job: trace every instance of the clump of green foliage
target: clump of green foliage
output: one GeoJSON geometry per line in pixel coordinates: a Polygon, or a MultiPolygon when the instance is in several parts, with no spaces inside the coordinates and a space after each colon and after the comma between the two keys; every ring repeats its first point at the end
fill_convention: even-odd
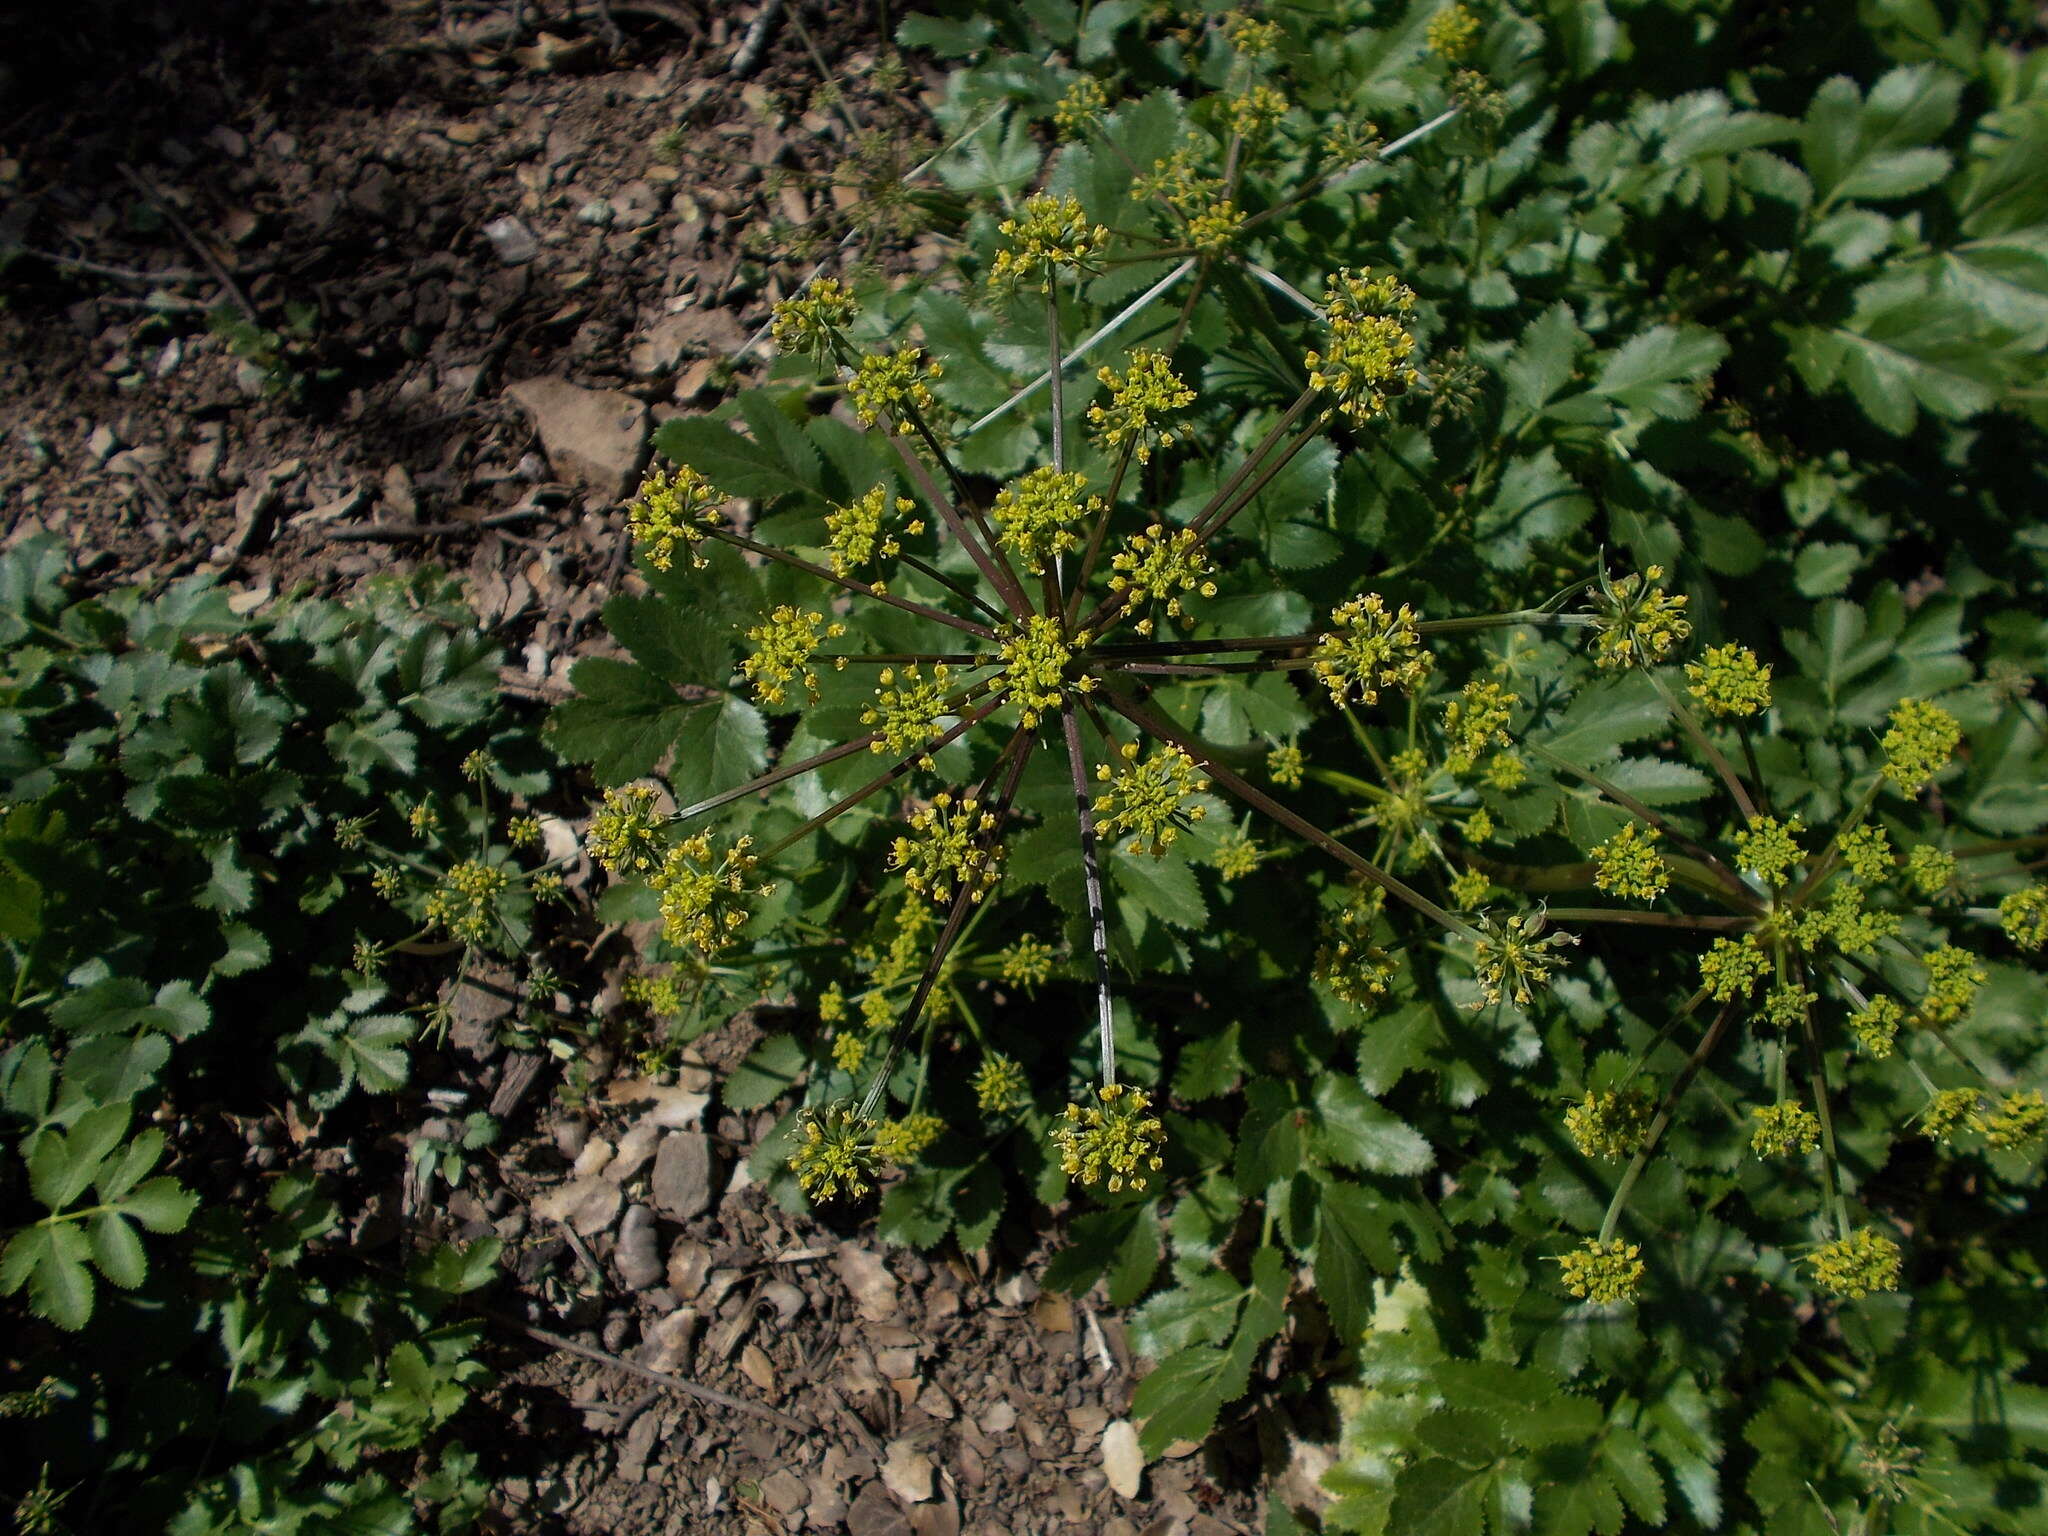
{"type": "Polygon", "coordinates": [[[1009,1200],[1096,1189],[1050,1279],[1134,1304],[1145,1449],[1206,1435],[1255,1382],[1349,1381],[1335,1529],[2030,1529],[2042,1510],[2037,1326],[1995,1299],[2038,1292],[2043,1255],[2015,1226],[2041,1176],[2048,724],[2033,693],[2048,654],[2036,505],[2045,373],[2048,85],[1982,21],[1887,9],[1861,25],[1792,24],[1758,63],[1756,29],[1723,4],[1451,8],[1427,3],[1278,12],[1112,5],[911,19],[900,40],[966,60],[940,109],[942,182],[974,200],[955,281],[920,288],[814,284],[778,312],[779,376],[710,419],[670,423],[633,521],[649,591],[606,610],[633,659],[583,663],[555,740],[594,767],[644,837],[615,897],[817,1019],[764,1043],[724,1088],[741,1109],[801,1093],[756,1167],[789,1201],[879,1197],[885,1237],[984,1245],[1009,1200]],[[679,809],[648,813],[659,768],[679,809]]]}
{"type": "Polygon", "coordinates": [[[85,596],[72,589],[61,544],[38,536],[0,555],[0,1307],[9,1340],[0,1372],[8,1449],[0,1491],[29,1530],[170,1529],[181,1533],[411,1528],[416,1508],[457,1530],[480,1510],[485,1487],[467,1451],[421,1456],[483,1378],[475,1326],[448,1316],[452,1301],[493,1274],[496,1244],[425,1254],[409,1273],[383,1274],[344,1252],[337,1202],[287,1157],[239,1203],[219,1185],[249,1150],[211,1128],[287,1105],[304,1127],[407,1082],[414,1038],[434,1022],[392,1010],[378,972],[393,953],[520,952],[529,944],[532,902],[560,877],[496,832],[491,795],[535,794],[549,782],[538,743],[498,700],[497,654],[439,576],[388,580],[353,605],[300,599],[247,615],[204,578],[85,596]]]}

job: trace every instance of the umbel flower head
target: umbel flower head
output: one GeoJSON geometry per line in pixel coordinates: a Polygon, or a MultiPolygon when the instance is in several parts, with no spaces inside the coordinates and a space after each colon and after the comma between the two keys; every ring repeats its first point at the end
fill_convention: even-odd
{"type": "Polygon", "coordinates": [[[871,1190],[882,1160],[875,1149],[875,1124],[846,1105],[830,1105],[823,1109],[807,1108],[801,1112],[795,1144],[787,1160],[803,1191],[814,1200],[859,1199],[871,1190]]]}
{"type": "Polygon", "coordinates": [[[1595,618],[1595,660],[1602,669],[1655,665],[1691,633],[1691,623],[1682,616],[1689,598],[1671,595],[1655,584],[1665,575],[1661,566],[1649,565],[1640,573],[1610,579],[1603,570],[1590,604],[1595,618]]]}
{"type": "MultiPolygon", "coordinates": [[[[934,664],[930,678],[924,676],[915,662],[901,669],[885,668],[878,674],[874,703],[862,711],[861,723],[878,728],[877,738],[869,747],[875,753],[903,753],[927,745],[944,733],[939,723],[954,709],[946,695],[952,672],[945,663],[934,664]]],[[[921,765],[930,768],[930,758],[921,759],[921,765]]]]}
{"type": "Polygon", "coordinates": [[[1125,372],[1120,375],[1107,366],[1098,370],[1097,380],[1109,388],[1109,400],[1091,405],[1086,416],[1105,450],[1119,448],[1128,440],[1140,464],[1149,463],[1153,446],[1166,447],[1177,441],[1175,430],[1158,425],[1160,418],[1194,403],[1197,394],[1176,375],[1166,355],[1141,347],[1132,351],[1125,372]]]}
{"type": "Polygon", "coordinates": [[[1384,903],[1371,898],[1351,903],[1324,924],[1311,974],[1336,997],[1355,1006],[1366,1007],[1387,993],[1397,971],[1393,957],[1371,940],[1372,929],[1384,903]]]}
{"type": "Polygon", "coordinates": [[[1884,1059],[1892,1054],[1898,1030],[1905,1018],[1905,1009],[1894,999],[1883,995],[1872,998],[1849,1019],[1849,1028],[1858,1045],[1875,1059],[1884,1059]]]}
{"type": "Polygon", "coordinates": [[[1984,1136],[1991,1147],[2000,1150],[2023,1150],[2039,1140],[2048,1129],[2048,1101],[2038,1089],[2008,1093],[1995,1108],[1980,1104],[1971,1115],[1970,1126],[1984,1136]]]}
{"type": "Polygon", "coordinates": [[[1071,141],[1083,138],[1091,127],[1098,123],[1109,107],[1107,95],[1100,81],[1094,76],[1082,75],[1068,88],[1055,108],[1054,123],[1061,140],[1071,141]]]}
{"type": "Polygon", "coordinates": [[[1425,45],[1431,53],[1452,62],[1462,60],[1470,51],[1480,28],[1479,18],[1463,5],[1453,3],[1437,13],[1430,21],[1425,31],[1425,45]]]}
{"type": "Polygon", "coordinates": [[[750,891],[748,883],[759,862],[750,852],[752,837],[741,835],[723,852],[715,851],[709,834],[700,832],[670,847],[660,869],[649,877],[649,883],[659,894],[659,908],[663,923],[663,936],[672,943],[689,945],[706,954],[713,954],[738,935],[750,917],[742,899],[750,894],[767,895],[773,888],[766,886],[750,891]]]}
{"type": "Polygon", "coordinates": [[[1581,1101],[1568,1108],[1564,1118],[1567,1132],[1582,1156],[1613,1159],[1632,1155],[1644,1145],[1657,1108],[1657,1098],[1645,1088],[1634,1087],[1612,1092],[1589,1091],[1581,1101]]]}
{"type": "Polygon", "coordinates": [[[720,509],[730,498],[689,465],[677,465],[673,470],[657,469],[642,482],[636,499],[628,505],[628,526],[652,566],[661,571],[670,570],[678,542],[688,548],[692,565],[702,568],[707,562],[696,552],[710,525],[721,519],[720,509]]]}
{"type": "Polygon", "coordinates": [[[1564,961],[1556,951],[1580,942],[1574,935],[1560,931],[1545,933],[1548,921],[1539,910],[1522,916],[1511,915],[1504,920],[1488,916],[1480,918],[1478,939],[1474,943],[1474,962],[1482,999],[1471,1007],[1492,1006],[1510,998],[1518,1007],[1530,1003],[1534,990],[1543,986],[1564,961]]]}
{"type": "Polygon", "coordinates": [[[1770,969],[1771,962],[1754,935],[1746,933],[1740,939],[1716,938],[1699,963],[1703,985],[1714,1000],[1725,1002],[1750,993],[1756,984],[1770,969]]]}
{"type": "Polygon", "coordinates": [[[884,1164],[896,1167],[907,1167],[944,1132],[944,1123],[939,1117],[926,1113],[914,1112],[900,1119],[887,1119],[875,1127],[873,1141],[876,1157],[884,1164]]]}
{"type": "Polygon", "coordinates": [[[1689,682],[1688,692],[1711,714],[1727,717],[1748,717],[1769,709],[1771,671],[1748,647],[1732,644],[1708,648],[1700,662],[1687,663],[1685,669],[1689,682]]]}
{"type": "Polygon", "coordinates": [[[1336,398],[1336,409],[1360,424],[1386,409],[1391,398],[1407,391],[1421,376],[1406,364],[1415,347],[1415,337],[1394,317],[1412,308],[1415,294],[1390,276],[1374,278],[1368,270],[1344,269],[1330,279],[1323,310],[1328,337],[1323,350],[1309,352],[1304,359],[1311,386],[1336,398]]]}
{"type": "Polygon", "coordinates": [[[1757,874],[1769,885],[1776,887],[1784,885],[1791,872],[1805,856],[1795,837],[1806,828],[1800,818],[1795,816],[1782,823],[1768,815],[1749,818],[1746,828],[1736,833],[1735,840],[1740,867],[1757,874]]]}
{"type": "Polygon", "coordinates": [[[1205,819],[1205,806],[1185,807],[1186,801],[1210,788],[1187,752],[1174,744],[1160,747],[1141,763],[1135,742],[1120,748],[1125,767],[1113,772],[1108,764],[1099,765],[1096,776],[1110,786],[1094,803],[1094,813],[1106,839],[1130,836],[1126,852],[1144,851],[1159,857],[1176,838],[1182,825],[1205,819]]]}
{"type": "Polygon", "coordinates": [[[1510,742],[1507,727],[1520,700],[1517,694],[1490,680],[1474,680],[1465,685],[1460,696],[1447,704],[1443,720],[1443,731],[1446,741],[1446,764],[1454,774],[1470,773],[1482,753],[1495,746],[1507,746],[1510,742]]]}
{"type": "Polygon", "coordinates": [[[846,329],[859,313],[851,291],[837,279],[822,276],[810,282],[802,292],[774,305],[771,333],[775,345],[783,352],[805,352],[822,362],[830,362],[844,342],[846,329]]]}
{"type": "Polygon", "coordinates": [[[928,381],[942,376],[943,366],[937,362],[924,363],[922,349],[913,346],[882,354],[865,355],[857,361],[847,387],[859,422],[864,426],[873,426],[887,416],[892,422],[906,420],[912,414],[925,415],[933,412],[937,403],[928,386],[928,381]]]}
{"type": "Polygon", "coordinates": [[[1975,956],[1953,945],[1943,945],[1921,957],[1928,974],[1928,984],[1918,1010],[1922,1022],[1934,1025],[1954,1024],[1967,1013],[1988,975],[1975,956]]]}
{"type": "MultiPolygon", "coordinates": [[[[1057,618],[1035,614],[1028,617],[1021,628],[1003,632],[1000,641],[1004,682],[1025,726],[1036,726],[1044,714],[1059,709],[1070,686],[1066,673],[1073,653],[1057,618]]],[[[1085,675],[1070,685],[1078,692],[1091,692],[1096,679],[1085,675]]],[[[1084,632],[1074,637],[1074,644],[1085,645],[1089,636],[1084,632]]]]}
{"type": "Polygon", "coordinates": [[[662,822],[656,810],[658,796],[654,786],[635,784],[605,790],[600,808],[593,815],[585,838],[589,854],[611,875],[643,875],[660,868],[667,845],[660,831],[662,822]]]}
{"type": "Polygon", "coordinates": [[[1064,1173],[1086,1185],[1105,1182],[1110,1192],[1146,1190],[1150,1174],[1161,1168],[1164,1136],[1161,1120],[1149,1113],[1150,1098],[1142,1090],[1112,1082],[1097,1089],[1097,1105],[1070,1103],[1052,1135],[1064,1173]]]}
{"type": "Polygon", "coordinates": [[[997,953],[998,976],[1007,984],[1032,989],[1044,984],[1051,977],[1055,955],[1054,945],[1026,933],[997,953]]]}
{"type": "Polygon", "coordinates": [[[1887,1292],[1896,1290],[1902,1269],[1902,1254],[1897,1244],[1868,1226],[1824,1245],[1805,1257],[1817,1284],[1835,1294],[1857,1300],[1874,1292],[1887,1292]]]}
{"type": "Polygon", "coordinates": [[[791,605],[780,605],[761,623],[747,630],[747,639],[754,649],[743,661],[743,669],[759,699],[774,705],[785,701],[787,684],[799,680],[814,704],[819,696],[819,679],[808,663],[824,639],[845,635],[845,624],[834,622],[826,625],[823,613],[802,611],[791,605]]]}
{"type": "Polygon", "coordinates": [[[1023,1105],[1029,1098],[1027,1081],[1022,1066],[1013,1059],[998,1052],[988,1052],[972,1080],[978,1108],[986,1114],[1007,1114],[1023,1105]]]}
{"type": "Polygon", "coordinates": [[[997,252],[989,276],[990,287],[1001,294],[1026,286],[1049,293],[1056,270],[1090,271],[1109,235],[1105,226],[1089,225],[1082,205],[1077,198],[1038,194],[1025,198],[1020,215],[1004,221],[997,228],[1008,244],[997,252]]]}
{"type": "MultiPolygon", "coordinates": [[[[1131,536],[1124,549],[1111,558],[1113,573],[1108,583],[1113,591],[1128,593],[1134,605],[1163,601],[1169,618],[1182,618],[1181,596],[1192,591],[1206,598],[1216,596],[1217,587],[1209,578],[1211,566],[1193,528],[1167,529],[1158,524],[1131,536]]],[[[1153,617],[1146,614],[1134,626],[1139,633],[1150,636],[1155,628],[1153,617]]]]}
{"type": "Polygon", "coordinates": [[[1078,549],[1082,541],[1076,525],[1102,511],[1103,503],[1100,497],[1084,497],[1088,478],[1080,472],[1063,473],[1049,466],[1042,466],[1027,473],[1013,486],[1000,491],[991,510],[1001,546],[1017,554],[1033,573],[1040,573],[1053,556],[1078,549]]]}
{"type": "Polygon", "coordinates": [[[1595,885],[1601,891],[1649,901],[1660,897],[1668,885],[1670,869],[1655,847],[1662,835],[1654,828],[1631,821],[1594,849],[1595,885]]]}
{"type": "Polygon", "coordinates": [[[490,931],[495,901],[510,887],[511,875],[505,867],[468,859],[449,869],[425,903],[426,921],[449,932],[455,938],[469,945],[481,942],[490,931]]]}
{"type": "Polygon", "coordinates": [[[1821,1128],[1817,1117],[1803,1105],[1790,1101],[1774,1105],[1754,1107],[1751,1112],[1754,1123],[1751,1141],[1753,1151],[1760,1156],[1788,1156],[1812,1152],[1819,1144],[1821,1128]]]}
{"type": "Polygon", "coordinates": [[[1961,727],[1954,717],[1938,706],[1924,700],[1908,699],[1900,702],[1890,713],[1890,726],[1880,743],[1885,758],[1884,775],[1905,795],[1915,794],[1948,763],[1961,739],[1961,727]]]}
{"type": "Polygon", "coordinates": [[[1617,1238],[1604,1243],[1597,1239],[1588,1239],[1579,1250],[1557,1257],[1566,1290],[1575,1297],[1598,1304],[1633,1301],[1645,1270],[1640,1258],[1640,1247],[1617,1238]]]}
{"type": "Polygon", "coordinates": [[[2009,894],[2000,901],[1998,908],[2000,924],[2007,935],[2021,949],[2030,951],[2039,950],[2048,939],[2048,886],[2037,884],[2009,894]]]}
{"type": "MultiPolygon", "coordinates": [[[[844,576],[901,553],[900,534],[921,535],[926,525],[915,516],[916,502],[900,496],[894,500],[893,514],[898,523],[891,528],[887,489],[879,484],[850,504],[830,506],[825,518],[831,567],[836,575],[844,576]]],[[[884,590],[880,581],[873,583],[877,591],[884,590]]]]}
{"type": "Polygon", "coordinates": [[[1312,655],[1312,670],[1340,707],[1355,694],[1365,704],[1376,704],[1381,688],[1413,689],[1428,675],[1432,662],[1431,654],[1421,648],[1414,611],[1407,604],[1390,613],[1380,595],[1369,592],[1343,603],[1332,614],[1333,628],[1319,637],[1312,655]]]}
{"type": "Polygon", "coordinates": [[[971,797],[955,804],[953,795],[942,791],[924,808],[910,814],[909,832],[894,839],[889,856],[889,867],[902,871],[906,886],[942,906],[951,902],[957,889],[964,889],[978,902],[997,883],[1000,846],[989,838],[996,826],[996,816],[971,797]]]}

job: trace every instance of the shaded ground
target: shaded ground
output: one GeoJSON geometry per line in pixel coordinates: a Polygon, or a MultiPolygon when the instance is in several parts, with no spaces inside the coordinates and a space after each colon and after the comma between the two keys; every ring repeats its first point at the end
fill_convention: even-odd
{"type": "MultiPolygon", "coordinates": [[[[777,24],[747,79],[732,71],[757,12],[686,0],[613,0],[614,41],[595,16],[530,2],[516,47],[508,11],[445,4],[234,1],[208,6],[100,4],[0,18],[0,537],[54,529],[105,585],[211,570],[254,601],[301,584],[341,592],[374,571],[428,559],[466,574],[478,611],[523,660],[507,681],[547,697],[575,655],[603,642],[594,616],[625,568],[618,491],[663,416],[712,403],[795,266],[763,264],[741,245],[749,228],[801,247],[837,239],[839,211],[873,210],[873,198],[779,172],[827,167],[870,126],[900,155],[932,76],[894,81],[865,11],[813,12],[810,31],[846,99],[813,103],[819,72],[791,24],[777,24]],[[574,387],[523,407],[515,388],[535,379],[574,387]]],[[[1257,1528],[1252,1501],[1209,1450],[1160,1463],[1128,1499],[1107,1484],[1104,1436],[1127,1409],[1134,1372],[1120,1321],[1101,1306],[1039,1293],[1045,1251],[920,1257],[782,1213],[744,1178],[744,1156],[765,1128],[709,1107],[704,1065],[652,1086],[594,1068],[587,1102],[565,1103],[551,1063],[498,1047],[488,1004],[472,997],[456,1051],[428,1060],[382,1130],[384,1176],[354,1190],[356,1242],[367,1251],[435,1235],[504,1237],[510,1281],[493,1292],[505,1379],[468,1432],[500,1472],[499,1529],[527,1532],[1098,1532],[1108,1536],[1213,1536],[1257,1528]],[[452,1106],[502,1111],[508,1139],[453,1196],[404,1173],[406,1148],[452,1106]],[[785,1416],[706,1404],[518,1333],[521,1322],[785,1416]]],[[[711,1066],[745,1047],[744,1022],[704,1043],[711,1066]]],[[[251,1124],[251,1147],[284,1147],[290,1126],[251,1124]]],[[[928,267],[936,249],[897,246],[877,259],[928,267]]]]}

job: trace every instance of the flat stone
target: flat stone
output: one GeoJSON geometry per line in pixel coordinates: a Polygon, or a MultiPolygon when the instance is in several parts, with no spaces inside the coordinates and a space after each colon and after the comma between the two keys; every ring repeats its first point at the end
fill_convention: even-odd
{"type": "Polygon", "coordinates": [[[905,1501],[914,1504],[930,1499],[933,1492],[935,1469],[930,1459],[909,1438],[900,1438],[889,1443],[881,1475],[889,1491],[905,1501]]]}
{"type": "Polygon", "coordinates": [[[532,261],[539,253],[539,244],[532,232],[517,218],[508,215],[492,221],[483,227],[483,232],[501,262],[513,266],[521,265],[532,261]]]}
{"type": "Polygon", "coordinates": [[[650,1188],[655,1205],[672,1220],[687,1221],[703,1213],[712,1205],[717,1170],[709,1139],[702,1132],[674,1132],[666,1136],[655,1156],[650,1188]]]}
{"type": "Polygon", "coordinates": [[[786,1468],[762,1480],[760,1484],[761,1497],[779,1514],[786,1516],[804,1507],[809,1502],[810,1492],[804,1483],[786,1468]]]}
{"type": "Polygon", "coordinates": [[[1105,1474],[1112,1489],[1124,1499],[1136,1499],[1140,1490],[1144,1467],[1135,1428],[1129,1420],[1119,1419],[1110,1423],[1103,1431],[1101,1442],[1101,1456],[1105,1474]]]}
{"type": "Polygon", "coordinates": [[[895,1318],[898,1308],[897,1283],[878,1255],[853,1243],[843,1243],[835,1253],[833,1263],[836,1272],[856,1301],[862,1318],[873,1323],[889,1322],[895,1318]]]}
{"type": "Polygon", "coordinates": [[[505,392],[530,418],[554,473],[560,479],[592,490],[614,501],[623,500],[636,482],[647,453],[652,418],[645,404],[622,392],[584,389],[556,375],[522,381],[505,392]]]}
{"type": "Polygon", "coordinates": [[[631,1290],[638,1291],[652,1288],[665,1278],[666,1267],[657,1250],[654,1214],[647,1206],[636,1204],[629,1207],[621,1224],[614,1253],[614,1261],[623,1283],[631,1290]]]}
{"type": "Polygon", "coordinates": [[[549,1191],[533,1203],[533,1209],[540,1215],[567,1225],[580,1236],[591,1236],[606,1229],[617,1216],[624,1199],[617,1185],[599,1177],[572,1180],[549,1191]]]}
{"type": "Polygon", "coordinates": [[[904,1509],[880,1481],[865,1485],[846,1513],[846,1527],[851,1536],[914,1536],[914,1530],[904,1509]]]}

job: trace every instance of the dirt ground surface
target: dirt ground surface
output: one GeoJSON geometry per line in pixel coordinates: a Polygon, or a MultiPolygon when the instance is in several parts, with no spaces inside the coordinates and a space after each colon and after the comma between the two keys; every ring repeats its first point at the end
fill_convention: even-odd
{"type": "MultiPolygon", "coordinates": [[[[932,268],[940,249],[872,225],[888,200],[841,167],[908,160],[939,72],[913,59],[899,73],[867,7],[729,7],[707,0],[526,1],[520,13],[447,0],[231,0],[205,6],[87,1],[60,14],[11,7],[0,21],[0,527],[7,541],[55,530],[96,586],[214,572],[250,605],[301,587],[341,594],[372,573],[432,561],[464,575],[481,620],[509,645],[508,685],[537,699],[560,695],[570,661],[605,643],[596,613],[628,572],[622,505],[662,418],[710,406],[763,360],[749,347],[773,303],[864,218],[852,250],[900,269],[932,268]]],[[[849,1533],[859,1536],[1088,1532],[1111,1536],[1213,1536],[1257,1530],[1256,1471],[1289,1460],[1303,1489],[1315,1466],[1268,1422],[1140,1471],[1126,1418],[1135,1371],[1120,1319],[1100,1301],[1041,1292],[1037,1278],[1058,1234],[1005,1235],[1013,1252],[918,1255],[781,1211],[747,1178],[744,1159],[773,1116],[744,1120],[717,1108],[714,1071],[745,1050],[750,1024],[729,1025],[669,1082],[594,1071],[587,1097],[563,1095],[553,1061],[497,1045],[488,990],[460,999],[454,1050],[426,1061],[381,1133],[387,1177],[359,1179],[353,1241],[366,1250],[443,1236],[504,1238],[508,1279],[492,1292],[502,1381],[464,1436],[498,1472],[495,1528],[522,1532],[849,1533]],[[507,1138],[453,1197],[421,1189],[403,1153],[447,1113],[487,1105],[506,1118],[507,1138]]],[[[279,1147],[291,1126],[250,1125],[251,1147],[279,1147]]]]}

